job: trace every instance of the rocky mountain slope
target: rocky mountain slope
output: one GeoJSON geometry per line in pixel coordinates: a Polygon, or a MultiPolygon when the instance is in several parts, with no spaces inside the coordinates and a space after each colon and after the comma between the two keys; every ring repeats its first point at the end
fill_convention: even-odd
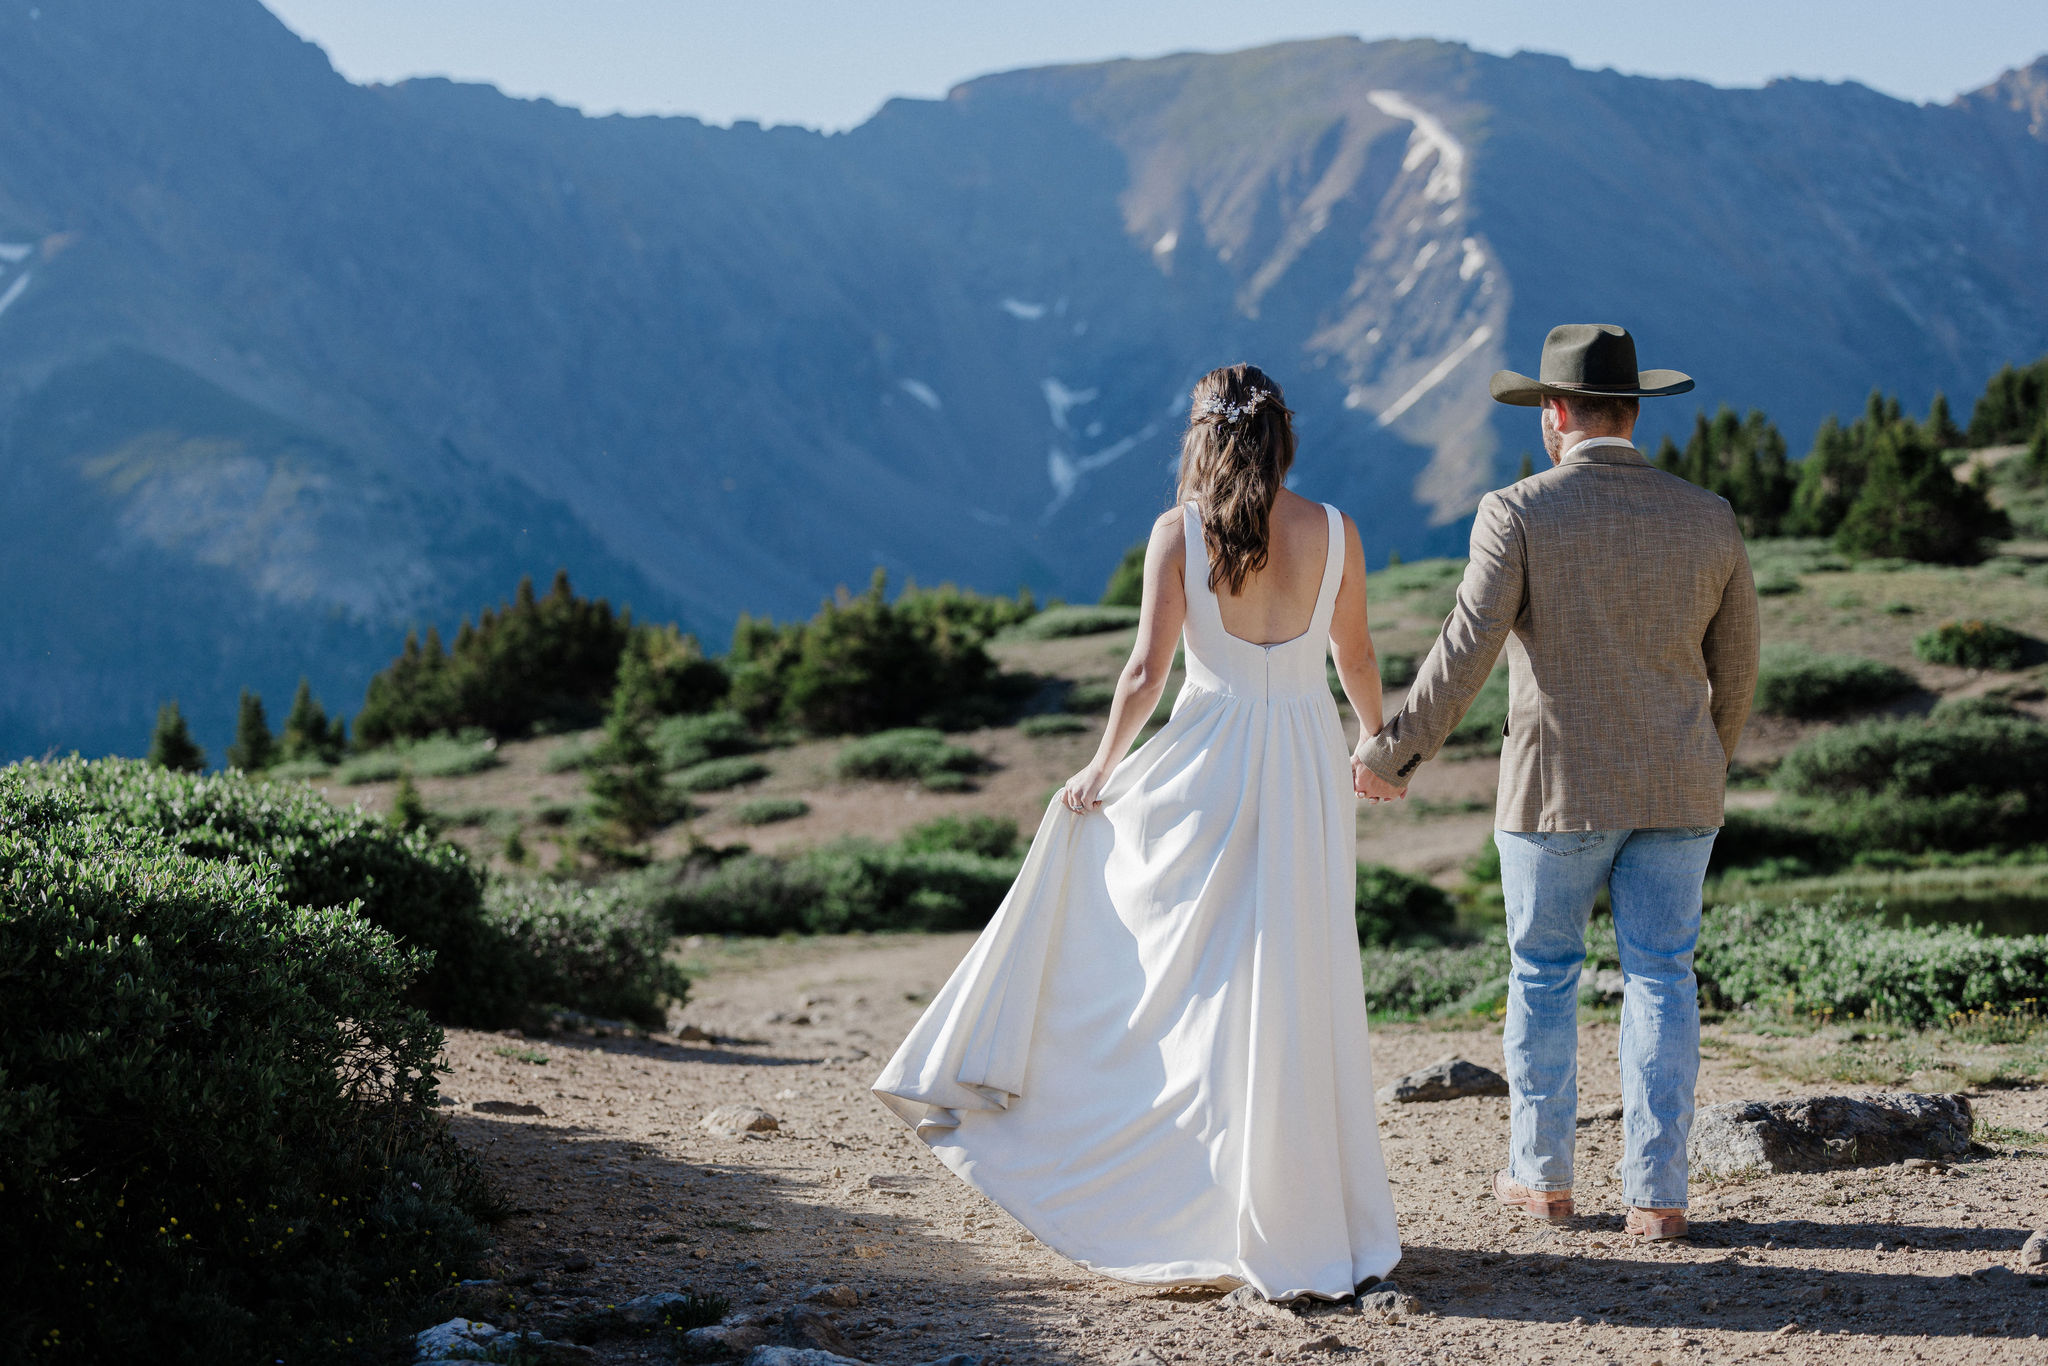
{"type": "MultiPolygon", "coordinates": [[[[0,7],[0,477],[11,533],[0,541],[0,751],[138,749],[157,701],[176,694],[217,747],[243,684],[281,699],[301,671],[345,707],[409,623],[453,620],[561,563],[590,587],[721,640],[739,611],[794,614],[880,563],[897,575],[1088,597],[1166,497],[1187,383],[1212,364],[1256,358],[1285,382],[1305,439],[1297,486],[1358,516],[1375,557],[1455,549],[1471,502],[1535,443],[1529,418],[1483,401],[1495,365],[1531,365],[1543,331],[1561,318],[1619,318],[1638,330],[1649,362],[1696,373],[1702,401],[1765,405],[1799,443],[1817,420],[1883,382],[1917,403],[1936,387],[1971,392],[1997,364],[2048,350],[2043,62],[1945,108],[1911,106],[1856,87],[1787,82],[1748,92],[1582,71],[1551,57],[1490,58],[1450,44],[1338,41],[988,76],[935,101],[897,101],[846,135],[583,115],[441,80],[357,88],[252,0],[13,0],[0,7]]],[[[1663,425],[1690,423],[1684,401],[1657,410],[1663,425]]]]}

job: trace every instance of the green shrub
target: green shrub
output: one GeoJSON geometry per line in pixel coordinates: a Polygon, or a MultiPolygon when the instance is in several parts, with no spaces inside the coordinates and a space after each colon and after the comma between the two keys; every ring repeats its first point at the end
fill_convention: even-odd
{"type": "Polygon", "coordinates": [[[597,733],[576,736],[563,741],[552,747],[544,761],[544,771],[551,773],[579,772],[596,762],[602,748],[603,736],[597,733]]]}
{"type": "Polygon", "coordinates": [[[1837,903],[1829,906],[1752,904],[1712,908],[1707,914],[1696,965],[1705,995],[1724,1004],[1774,1008],[1792,1014],[1824,1014],[1839,1018],[1870,1017],[1917,1028],[1941,1024],[1954,1015],[1986,1005],[2003,1010],[2038,1000],[2048,976],[2048,936],[1993,937],[1966,926],[1891,926],[1837,903]]]}
{"type": "Polygon", "coordinates": [[[0,1000],[0,1269],[0,1338],[20,1360],[35,1346],[54,1358],[202,1363],[307,1358],[384,1331],[419,1298],[464,1276],[486,1245],[477,1221],[491,1207],[481,1177],[433,1109],[441,1033],[410,1003],[422,957],[341,904],[303,905],[277,862],[175,847],[200,830],[163,811],[156,798],[228,817],[284,799],[280,785],[182,778],[127,763],[69,764],[52,781],[31,766],[0,773],[0,961],[10,965],[0,1000]],[[245,793],[240,805],[214,800],[224,787],[245,793]]]}
{"type": "Polygon", "coordinates": [[[1958,719],[1916,720],[1877,720],[1817,733],[1788,754],[1774,775],[1775,786],[1801,797],[1835,797],[1864,794],[1888,798],[1938,798],[1967,792],[1993,799],[2015,794],[2040,810],[2048,800],[2048,725],[2028,718],[1967,716],[1958,719]]]}
{"type": "Polygon", "coordinates": [[[984,760],[974,750],[949,743],[941,731],[925,728],[905,728],[881,732],[846,744],[835,762],[835,772],[844,779],[891,780],[916,779],[928,780],[942,773],[965,775],[981,768],[984,760]]]}
{"type": "Polygon", "coordinates": [[[1913,643],[1916,656],[1926,662],[1969,669],[2016,670],[2024,667],[2030,650],[2037,643],[2021,633],[1998,624],[1977,620],[1946,622],[1917,637],[1913,643]]]}
{"type": "Polygon", "coordinates": [[[310,910],[359,904],[368,922],[397,936],[403,946],[433,954],[413,985],[413,1000],[439,1019],[464,1025],[497,1026],[515,1021],[521,992],[503,944],[482,915],[482,875],[459,849],[416,832],[402,832],[361,811],[339,809],[303,785],[268,782],[229,772],[198,778],[123,760],[73,761],[13,769],[29,790],[55,792],[119,827],[161,837],[184,853],[210,860],[276,867],[278,894],[290,905],[310,910]]]}
{"type": "Polygon", "coordinates": [[[700,715],[667,717],[655,726],[651,740],[664,768],[672,771],[690,767],[711,759],[746,754],[760,749],[762,745],[740,715],[730,711],[715,711],[700,715]]]}
{"type": "Polygon", "coordinates": [[[1019,828],[1014,820],[984,815],[956,816],[948,815],[917,825],[898,839],[898,847],[909,853],[950,851],[963,852],[996,859],[1021,858],[1019,828]]]}
{"type": "Polygon", "coordinates": [[[1788,573],[1776,572],[1754,580],[1755,591],[1761,596],[1781,596],[1793,594],[1802,591],[1803,586],[1798,577],[1788,573]]]}
{"type": "Polygon", "coordinates": [[[304,758],[281,761],[272,765],[265,771],[265,776],[274,781],[310,781],[330,776],[332,769],[329,764],[319,758],[304,758]]]}
{"type": "Polygon", "coordinates": [[[394,780],[406,771],[405,762],[395,750],[380,749],[350,758],[334,769],[333,777],[343,785],[357,785],[394,780]]]}
{"type": "Polygon", "coordinates": [[[1355,911],[1359,938],[1365,945],[1384,946],[1420,938],[1437,939],[1452,931],[1456,917],[1450,896],[1426,880],[1381,864],[1358,863],[1355,882],[1355,911]]]}
{"type": "Polygon", "coordinates": [[[811,811],[809,803],[800,798],[782,797],[761,797],[739,803],[731,808],[730,815],[739,824],[750,826],[764,825],[802,817],[811,811]]]}
{"type": "Polygon", "coordinates": [[[1419,669],[1420,657],[1412,654],[1398,653],[1390,653],[1378,655],[1381,680],[1385,687],[1405,687],[1413,682],[1419,669]]]}
{"type": "Polygon", "coordinates": [[[1371,948],[1361,956],[1366,1002],[1373,1014],[1406,1017],[1483,1008],[1504,993],[1509,958],[1503,942],[1490,942],[1460,947],[1371,948]]]}
{"type": "Polygon", "coordinates": [[[1817,718],[1876,705],[1914,691],[1918,686],[1910,676],[1887,664],[1853,655],[1818,654],[1800,645],[1778,644],[1765,649],[1755,695],[1756,709],[1768,714],[1798,718],[1817,718]]]}
{"type": "Polygon", "coordinates": [[[1020,732],[1028,737],[1039,738],[1088,732],[1094,729],[1093,723],[1083,717],[1064,713],[1053,713],[1028,717],[1019,723],[1020,732]]]}
{"type": "Polygon", "coordinates": [[[693,765],[674,775],[669,782],[684,791],[696,793],[719,791],[757,781],[769,775],[769,769],[765,764],[748,757],[735,756],[708,760],[693,765]]]}
{"type": "Polygon", "coordinates": [[[1135,606],[1076,605],[1047,609],[1011,628],[1009,635],[1030,640],[1049,640],[1099,634],[1130,629],[1137,624],[1138,610],[1135,606]]]}
{"type": "Polygon", "coordinates": [[[949,849],[912,851],[852,839],[789,857],[748,854],[678,876],[665,871],[641,876],[632,892],[641,903],[666,916],[675,932],[761,935],[899,930],[950,931],[980,928],[994,912],[1017,875],[1018,861],[949,849]]]}
{"type": "Polygon", "coordinates": [[[504,762],[496,750],[495,741],[475,730],[460,736],[436,736],[400,745],[397,754],[405,769],[416,777],[457,777],[488,771],[504,762]]]}
{"type": "Polygon", "coordinates": [[[652,1029],[665,1026],[668,1002],[682,1003],[687,993],[687,978],[664,957],[671,936],[664,919],[616,891],[592,890],[550,882],[523,880],[494,882],[486,898],[487,914],[505,937],[519,963],[526,998],[534,1003],[569,1007],[589,1014],[628,1019],[652,1029]]]}

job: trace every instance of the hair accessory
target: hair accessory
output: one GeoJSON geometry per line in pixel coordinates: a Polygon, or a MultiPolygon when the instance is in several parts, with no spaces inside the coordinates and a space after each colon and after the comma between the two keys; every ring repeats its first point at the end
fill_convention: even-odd
{"type": "Polygon", "coordinates": [[[1271,392],[1263,389],[1254,388],[1248,390],[1242,403],[1230,403],[1215,395],[1206,398],[1199,409],[1203,415],[1220,417],[1224,426],[1236,426],[1252,416],[1264,402],[1272,398],[1271,392]]]}

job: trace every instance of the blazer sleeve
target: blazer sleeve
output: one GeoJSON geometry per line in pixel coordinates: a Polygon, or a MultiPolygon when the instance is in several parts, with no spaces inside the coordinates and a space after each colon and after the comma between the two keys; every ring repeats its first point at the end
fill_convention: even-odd
{"type": "Polygon", "coordinates": [[[1759,674],[1759,609],[1751,568],[1738,534],[1733,569],[1723,589],[1722,600],[1702,639],[1702,652],[1710,686],[1710,710],[1725,754],[1731,762],[1749,715],[1759,674]]]}
{"type": "Polygon", "coordinates": [[[1470,556],[1454,607],[1420,669],[1400,711],[1388,721],[1362,757],[1368,768],[1395,786],[1405,786],[1422,762],[1435,758],[1491,672],[1514,625],[1525,609],[1527,576],[1526,545],[1521,525],[1497,493],[1488,493],[1478,505],[1470,541],[1470,556]]]}

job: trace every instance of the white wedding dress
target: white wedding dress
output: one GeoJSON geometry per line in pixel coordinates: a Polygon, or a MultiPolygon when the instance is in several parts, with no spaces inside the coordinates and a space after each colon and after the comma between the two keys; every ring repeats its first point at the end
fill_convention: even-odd
{"type": "Polygon", "coordinates": [[[1325,672],[1327,635],[1343,564],[1342,520],[1331,508],[1327,562],[1309,629],[1291,641],[1262,648],[1224,631],[1197,516],[1188,508],[1186,680],[1167,725],[1116,767],[1098,813],[1077,816],[1054,799],[1004,904],[873,1085],[876,1092],[953,1169],[1061,1255],[1112,1278],[1153,1284],[1249,1284],[1268,1298],[1343,1297],[1368,1277],[1386,1277],[1401,1253],[1377,1134],[1354,909],[1355,812],[1346,747],[1325,672]]]}

